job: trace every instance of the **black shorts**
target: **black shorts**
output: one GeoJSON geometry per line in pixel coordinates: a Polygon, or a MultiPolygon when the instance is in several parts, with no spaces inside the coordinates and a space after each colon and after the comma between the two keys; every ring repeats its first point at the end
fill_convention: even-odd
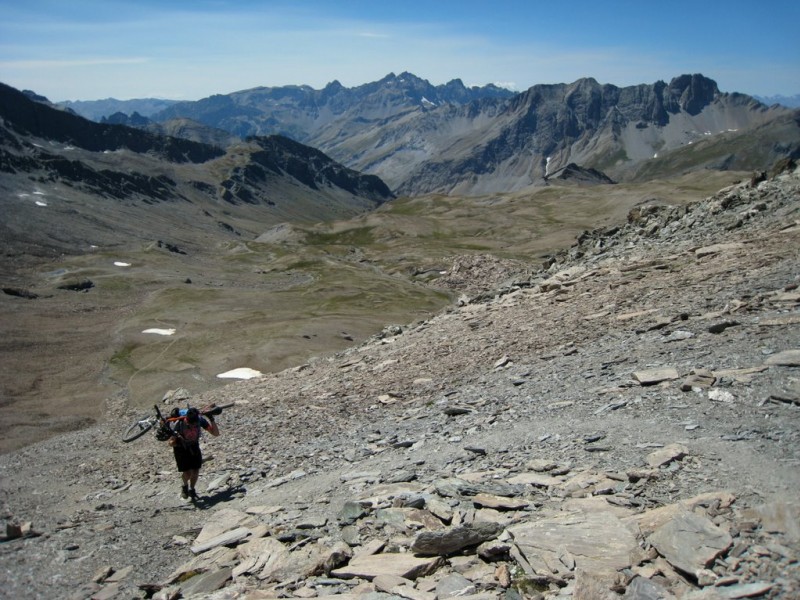
{"type": "Polygon", "coordinates": [[[199,444],[192,444],[185,446],[179,444],[173,448],[176,463],[179,472],[184,472],[190,470],[196,470],[201,468],[202,464],[202,456],[199,444]]]}

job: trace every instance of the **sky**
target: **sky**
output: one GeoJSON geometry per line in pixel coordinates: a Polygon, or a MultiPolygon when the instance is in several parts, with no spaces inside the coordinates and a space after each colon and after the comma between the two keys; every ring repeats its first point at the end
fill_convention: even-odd
{"type": "Polygon", "coordinates": [[[44,95],[52,101],[149,98],[191,100],[262,86],[307,85],[319,90],[334,79],[349,88],[408,71],[436,85],[459,78],[468,86],[493,83],[519,92],[537,84],[570,83],[585,76],[620,87],[671,79],[681,74],[700,73],[715,80],[722,91],[764,96],[800,94],[800,0],[774,0],[758,3],[747,0],[594,1],[360,0],[102,0],[0,0],[0,82],[44,95]]]}

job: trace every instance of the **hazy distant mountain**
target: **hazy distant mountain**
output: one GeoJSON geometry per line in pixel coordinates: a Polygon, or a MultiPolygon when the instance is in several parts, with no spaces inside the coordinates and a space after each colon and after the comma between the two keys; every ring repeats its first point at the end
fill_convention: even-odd
{"type": "Polygon", "coordinates": [[[777,95],[769,96],[753,96],[758,100],[766,105],[770,106],[774,104],[779,104],[786,107],[793,108],[800,108],[800,93],[792,96],[777,95]]]}
{"type": "Polygon", "coordinates": [[[398,76],[392,73],[380,80],[348,89],[335,80],[319,91],[307,86],[262,87],[221,95],[216,95],[194,102],[177,103],[151,117],[158,121],[181,117],[186,117],[240,136],[276,134],[286,135],[304,143],[314,139],[318,132],[333,121],[341,120],[346,124],[356,122],[375,122],[413,110],[431,110],[441,106],[456,104],[460,105],[484,98],[509,98],[515,93],[493,85],[479,87],[466,87],[459,78],[437,87],[411,73],[402,73],[398,76]]]}
{"type": "Polygon", "coordinates": [[[144,117],[148,117],[170,106],[177,101],[171,100],[150,98],[126,100],[119,100],[111,98],[100,100],[63,101],[56,104],[62,107],[67,108],[88,119],[99,122],[104,118],[119,113],[130,115],[137,113],[144,117]]]}

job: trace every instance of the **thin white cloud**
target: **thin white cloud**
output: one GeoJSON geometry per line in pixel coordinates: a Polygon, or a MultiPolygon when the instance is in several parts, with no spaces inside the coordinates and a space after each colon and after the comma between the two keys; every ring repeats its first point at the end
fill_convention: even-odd
{"type": "Polygon", "coordinates": [[[73,59],[27,60],[22,60],[0,61],[0,68],[17,69],[66,68],[92,66],[103,66],[147,63],[150,59],[143,57],[132,57],[128,58],[118,57],[108,57],[104,58],[73,59]]]}

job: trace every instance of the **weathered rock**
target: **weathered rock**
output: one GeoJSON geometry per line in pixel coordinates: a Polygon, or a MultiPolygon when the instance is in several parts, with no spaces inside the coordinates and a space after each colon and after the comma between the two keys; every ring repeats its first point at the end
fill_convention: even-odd
{"type": "Polygon", "coordinates": [[[544,488],[557,486],[563,483],[563,478],[543,474],[538,472],[532,473],[522,473],[507,479],[508,483],[515,485],[523,484],[524,485],[531,485],[535,487],[540,487],[544,488]]]}
{"type": "Polygon", "coordinates": [[[192,545],[191,550],[194,554],[198,554],[219,546],[225,546],[236,543],[246,538],[251,535],[251,530],[246,527],[240,527],[220,534],[201,543],[196,543],[192,545]]]}
{"type": "Polygon", "coordinates": [[[236,547],[238,563],[233,569],[232,574],[235,577],[249,573],[257,576],[261,579],[268,579],[290,562],[289,553],[287,548],[277,539],[269,537],[250,540],[236,547]]]}
{"type": "Polygon", "coordinates": [[[581,568],[576,570],[575,577],[575,583],[572,596],[573,600],[618,600],[619,596],[615,591],[623,588],[624,576],[620,573],[611,569],[587,570],[581,568]]]}
{"type": "Polygon", "coordinates": [[[630,583],[627,587],[621,600],[674,600],[675,596],[661,586],[646,578],[637,575],[630,583]]]}
{"type": "Polygon", "coordinates": [[[683,381],[681,385],[681,391],[691,391],[696,388],[708,388],[714,385],[716,378],[713,373],[713,372],[707,369],[693,369],[690,373],[683,381]]]}
{"type": "Polygon", "coordinates": [[[695,249],[695,255],[697,258],[701,258],[721,253],[728,253],[740,249],[743,245],[740,243],[720,243],[695,249]]]}
{"type": "Polygon", "coordinates": [[[441,599],[446,598],[467,596],[477,592],[476,586],[469,580],[458,573],[454,573],[446,576],[439,581],[436,586],[436,596],[441,599]]]}
{"type": "Polygon", "coordinates": [[[768,357],[764,362],[765,365],[773,366],[777,366],[800,367],[800,349],[793,349],[776,353],[768,357]]]}
{"type": "Polygon", "coordinates": [[[651,535],[647,539],[668,562],[678,569],[693,576],[697,571],[710,565],[715,558],[727,550],[732,544],[731,536],[707,519],[691,512],[683,512],[676,516],[667,523],[659,528],[651,535]]]}
{"type": "Polygon", "coordinates": [[[476,506],[480,506],[497,509],[506,510],[517,510],[525,508],[530,504],[526,501],[521,499],[515,499],[483,493],[479,493],[472,497],[472,501],[476,506]]]}
{"type": "Polygon", "coordinates": [[[442,532],[423,532],[418,535],[411,546],[412,551],[421,555],[429,555],[446,556],[468,547],[476,546],[482,543],[495,538],[504,530],[503,526],[497,523],[483,522],[451,528],[442,532]]]}
{"type": "Polygon", "coordinates": [[[564,572],[568,570],[559,560],[565,549],[573,556],[576,567],[589,571],[621,569],[632,565],[638,553],[638,542],[628,528],[615,516],[609,512],[576,512],[534,521],[510,527],[509,531],[515,543],[530,562],[535,556],[546,566],[550,573],[564,572]]]}
{"type": "Polygon", "coordinates": [[[728,507],[735,501],[735,496],[729,492],[718,491],[701,494],[685,500],[623,518],[623,522],[632,525],[642,536],[647,537],[655,531],[683,512],[695,510],[699,507],[715,504],[721,507],[728,507]]]}
{"type": "Polygon", "coordinates": [[[194,595],[205,594],[218,590],[232,577],[232,569],[228,567],[197,575],[182,583],[180,587],[182,597],[188,598],[194,595]]]}
{"type": "Polygon", "coordinates": [[[666,381],[674,380],[679,378],[679,375],[676,369],[672,367],[664,367],[662,368],[639,371],[633,372],[633,378],[643,386],[648,386],[657,384],[666,381]]]}
{"type": "Polygon", "coordinates": [[[782,534],[789,542],[800,543],[800,501],[775,501],[770,503],[761,505],[744,511],[744,517],[760,521],[763,531],[782,534]]]}
{"type": "Polygon", "coordinates": [[[371,580],[382,575],[391,575],[412,580],[432,573],[440,566],[442,559],[438,557],[421,557],[406,553],[381,553],[383,554],[363,555],[356,556],[345,566],[331,571],[331,576],[347,578],[359,577],[371,580]]]}
{"type": "Polygon", "coordinates": [[[647,456],[647,464],[654,469],[668,464],[672,462],[683,458],[688,455],[688,449],[681,444],[671,444],[653,452],[647,456]]]}

